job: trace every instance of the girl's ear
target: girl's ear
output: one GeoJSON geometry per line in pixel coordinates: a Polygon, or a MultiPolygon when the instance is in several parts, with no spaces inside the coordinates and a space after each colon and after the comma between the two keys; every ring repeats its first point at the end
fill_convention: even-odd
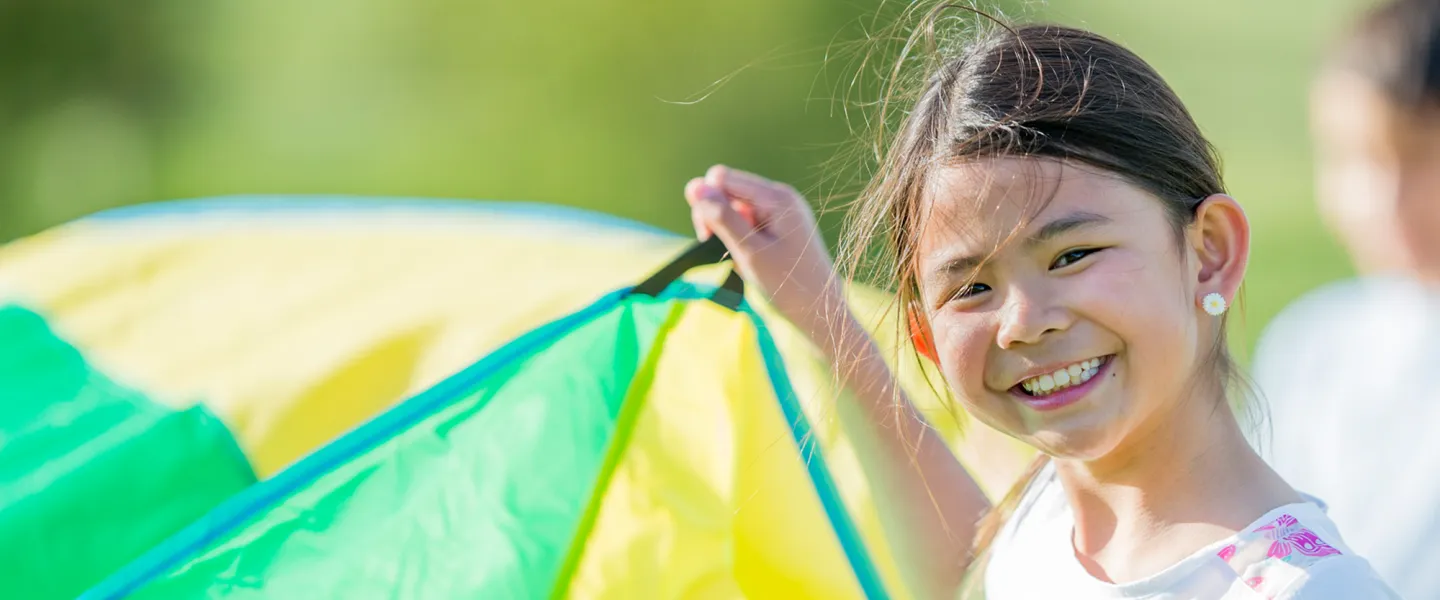
{"type": "Polygon", "coordinates": [[[938,357],[927,321],[920,315],[918,310],[912,308],[907,311],[908,319],[908,328],[912,344],[921,355],[938,364],[938,357]]]}
{"type": "Polygon", "coordinates": [[[1228,302],[1233,300],[1243,280],[1248,263],[1250,244],[1250,230],[1248,220],[1241,206],[1231,197],[1225,194],[1213,194],[1203,200],[1196,210],[1196,218],[1187,237],[1198,259],[1196,267],[1197,296],[1202,297],[1210,293],[1219,293],[1228,302]]]}

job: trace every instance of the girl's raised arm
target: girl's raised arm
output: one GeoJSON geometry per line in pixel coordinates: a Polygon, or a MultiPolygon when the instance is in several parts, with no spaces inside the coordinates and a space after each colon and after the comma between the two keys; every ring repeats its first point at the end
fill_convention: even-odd
{"type": "Polygon", "coordinates": [[[896,551],[911,586],[924,598],[953,598],[969,564],[977,522],[989,508],[988,499],[903,392],[873,340],[849,310],[841,283],[806,200],[788,185],[718,165],[685,186],[697,235],[703,239],[715,234],[725,243],[742,275],[768,298],[777,311],[802,331],[832,360],[846,387],[860,400],[868,437],[879,442],[879,453],[859,456],[864,470],[872,481],[887,537],[896,551]]]}

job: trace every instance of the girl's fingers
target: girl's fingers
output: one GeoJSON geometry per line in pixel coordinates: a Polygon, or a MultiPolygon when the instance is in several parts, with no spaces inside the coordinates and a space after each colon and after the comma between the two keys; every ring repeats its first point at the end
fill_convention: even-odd
{"type": "Polygon", "coordinates": [[[715,165],[708,170],[704,179],[707,185],[723,190],[726,194],[742,198],[767,207],[782,205],[794,192],[787,186],[750,173],[734,169],[721,165],[715,165]]]}
{"type": "Polygon", "coordinates": [[[731,201],[717,189],[708,185],[698,187],[698,196],[693,204],[693,212],[705,226],[723,241],[732,254],[737,254],[743,251],[749,243],[753,242],[753,229],[748,220],[732,206],[731,201]]]}

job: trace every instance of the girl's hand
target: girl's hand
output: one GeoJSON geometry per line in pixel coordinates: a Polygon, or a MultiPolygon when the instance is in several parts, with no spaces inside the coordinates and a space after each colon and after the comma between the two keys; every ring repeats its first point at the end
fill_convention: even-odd
{"type": "Polygon", "coordinates": [[[691,207],[693,224],[700,240],[716,234],[725,243],[738,269],[747,282],[758,288],[779,312],[793,323],[811,331],[825,321],[833,323],[834,311],[844,307],[831,259],[806,200],[792,187],[757,175],[718,165],[709,169],[704,177],[691,180],[685,188],[685,196],[691,207]]]}

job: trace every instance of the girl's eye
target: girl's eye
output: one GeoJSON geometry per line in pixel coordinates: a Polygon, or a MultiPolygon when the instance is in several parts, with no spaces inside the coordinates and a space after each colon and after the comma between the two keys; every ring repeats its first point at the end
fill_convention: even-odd
{"type": "Polygon", "coordinates": [[[1075,263],[1089,255],[1099,251],[1101,249],[1075,249],[1067,252],[1059,256],[1051,266],[1052,269],[1061,268],[1075,263]]]}
{"type": "Polygon", "coordinates": [[[991,289],[988,285],[981,283],[974,283],[960,288],[950,295],[950,299],[954,300],[970,298],[991,289]]]}

